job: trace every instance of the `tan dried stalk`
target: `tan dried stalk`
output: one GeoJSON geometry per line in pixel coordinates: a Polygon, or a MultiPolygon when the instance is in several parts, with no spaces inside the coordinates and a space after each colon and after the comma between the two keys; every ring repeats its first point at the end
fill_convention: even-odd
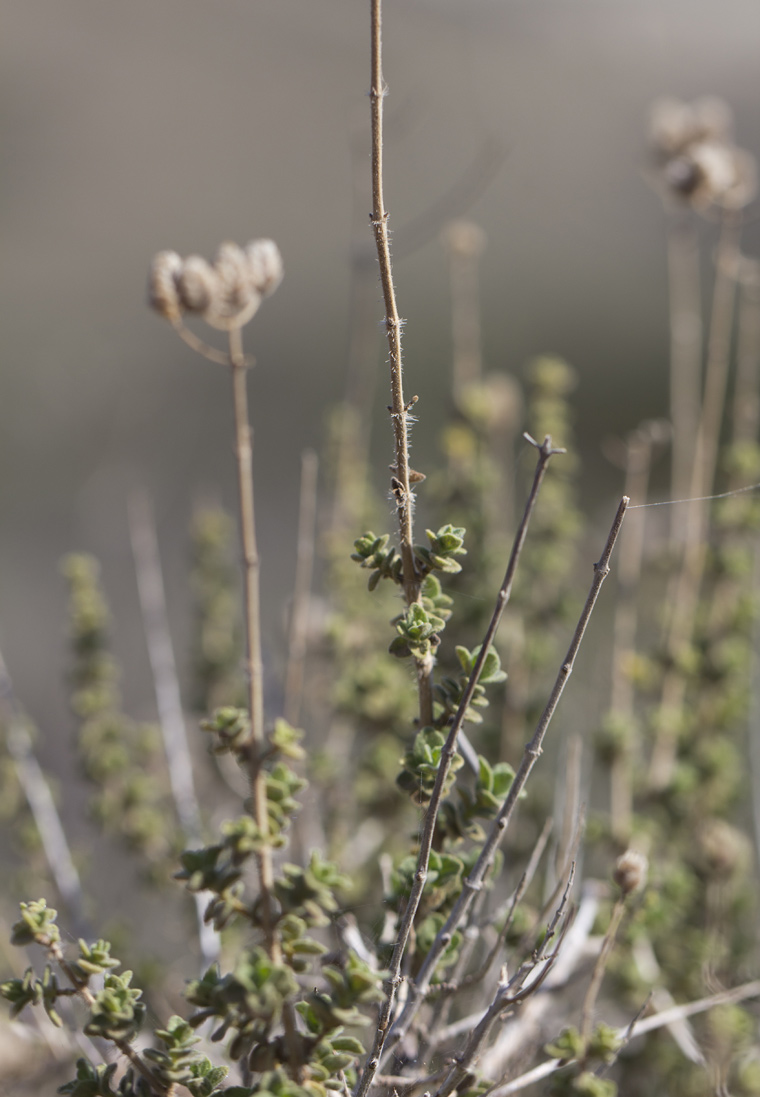
{"type": "MultiPolygon", "coordinates": [[[[638,623],[638,603],[636,595],[641,577],[646,516],[643,512],[633,516],[619,550],[618,589],[613,628],[612,675],[610,708],[613,715],[632,722],[634,715],[634,685],[631,673],[638,623]]],[[[643,424],[628,437],[625,444],[625,494],[630,497],[632,509],[646,503],[653,448],[663,438],[663,424],[652,421],[643,424]]],[[[632,761],[631,745],[626,743],[615,753],[610,770],[610,811],[612,834],[623,844],[630,836],[633,812],[632,761]]]]}
{"type": "Polygon", "coordinates": [[[671,664],[663,679],[660,707],[660,720],[649,769],[649,784],[655,790],[665,788],[671,779],[676,760],[678,727],[682,715],[686,682],[678,663],[691,640],[706,561],[706,539],[709,501],[705,498],[713,491],[728,375],[739,253],[739,222],[733,214],[725,213],[717,257],[703,398],[685,520],[685,538],[682,561],[672,602],[673,607],[665,645],[671,664]]]}
{"type": "MultiPolygon", "coordinates": [[[[408,450],[408,432],[411,408],[416,401],[405,402],[403,390],[401,334],[403,322],[398,312],[393,279],[388,230],[388,213],[385,209],[383,191],[383,101],[387,91],[382,70],[382,0],[371,0],[371,86],[370,93],[372,124],[372,187],[373,209],[371,220],[377,250],[385,309],[385,324],[388,342],[391,383],[391,413],[394,441],[394,463],[391,490],[396,503],[403,574],[403,586],[407,607],[420,601],[421,580],[416,568],[413,547],[413,523],[414,497],[411,489],[408,450]]],[[[432,674],[434,658],[431,654],[415,660],[419,700],[420,723],[423,727],[433,723],[432,674]]]]}
{"type": "Polygon", "coordinates": [[[297,726],[300,721],[308,627],[309,604],[314,561],[318,458],[314,451],[308,450],[302,454],[301,471],[301,483],[297,543],[297,558],[290,618],[284,697],[284,718],[292,726],[297,726]]]}
{"type": "MultiPolygon", "coordinates": [[[[670,416],[673,429],[672,454],[671,499],[684,498],[689,494],[694,460],[694,446],[699,422],[703,331],[700,278],[700,260],[696,227],[692,213],[680,213],[670,220],[667,239],[670,338],[670,416]]],[[[671,543],[681,542],[681,517],[674,511],[671,516],[671,543]]]]}
{"type": "MultiPolygon", "coordinates": [[[[261,650],[259,571],[259,560],[255,529],[252,462],[252,432],[249,419],[247,391],[247,365],[242,346],[242,331],[239,327],[229,330],[229,360],[232,372],[234,418],[235,426],[235,450],[238,478],[238,499],[244,575],[244,614],[246,645],[246,667],[251,735],[249,754],[249,778],[252,796],[253,816],[262,835],[266,838],[269,832],[266,792],[266,776],[261,764],[265,747],[263,701],[263,674],[261,650]]],[[[272,904],[273,872],[271,851],[265,839],[262,849],[256,854],[262,903],[262,916],[267,949],[274,961],[280,958],[279,943],[274,933],[272,904]]]]}

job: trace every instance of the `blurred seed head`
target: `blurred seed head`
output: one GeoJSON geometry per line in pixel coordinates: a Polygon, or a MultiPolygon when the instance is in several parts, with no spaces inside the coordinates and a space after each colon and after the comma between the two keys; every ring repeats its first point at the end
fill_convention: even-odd
{"type": "Polygon", "coordinates": [[[741,210],[753,200],[757,192],[757,174],[755,158],[748,152],[735,146],[732,137],[733,121],[730,109],[721,99],[704,98],[689,104],[673,99],[663,99],[655,103],[650,116],[650,136],[659,170],[658,182],[665,194],[687,203],[699,211],[715,206],[728,210],[741,210]]]}
{"type": "Polygon", "coordinates": [[[716,97],[703,97],[689,104],[673,98],[662,98],[656,101],[651,109],[649,127],[650,139],[657,154],[663,159],[669,159],[686,150],[691,145],[705,141],[731,142],[733,134],[733,113],[726,102],[716,97]]]}
{"type": "Polygon", "coordinates": [[[219,292],[218,280],[215,272],[207,261],[201,257],[193,255],[185,260],[176,276],[176,288],[184,311],[203,314],[213,303],[219,292]]]}
{"type": "Polygon", "coordinates": [[[262,297],[269,296],[277,289],[284,275],[282,259],[277,245],[271,239],[261,239],[250,242],[246,247],[245,251],[252,285],[262,297]]]}
{"type": "Polygon", "coordinates": [[[746,868],[751,856],[750,845],[745,835],[723,819],[716,818],[705,821],[697,834],[697,849],[701,866],[711,877],[723,880],[731,877],[738,871],[746,868]]]}
{"type": "Polygon", "coordinates": [[[212,264],[200,256],[190,256],[183,260],[177,253],[170,251],[158,253],[151,264],[148,285],[149,305],[172,323],[178,322],[183,312],[198,315],[214,328],[228,330],[241,327],[252,318],[264,297],[275,291],[283,276],[283,266],[279,250],[272,240],[251,241],[244,249],[230,242],[222,244],[212,264]]]}
{"type": "Polygon", "coordinates": [[[648,870],[648,860],[644,854],[633,849],[629,849],[618,858],[613,875],[614,882],[619,887],[624,898],[633,893],[643,888],[646,882],[648,870]]]}
{"type": "Polygon", "coordinates": [[[177,286],[177,278],[181,273],[183,264],[181,258],[175,251],[164,251],[156,254],[151,264],[149,275],[149,306],[171,322],[177,321],[181,313],[181,308],[177,286]]]}

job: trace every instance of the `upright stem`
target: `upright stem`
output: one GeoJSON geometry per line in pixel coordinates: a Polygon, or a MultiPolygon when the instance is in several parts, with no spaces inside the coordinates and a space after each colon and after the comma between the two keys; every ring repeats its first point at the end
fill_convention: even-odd
{"type": "Polygon", "coordinates": [[[691,641],[707,557],[708,496],[713,489],[725,402],[734,314],[740,225],[734,216],[726,213],[718,249],[702,407],[696,438],[685,525],[685,540],[680,572],[677,579],[666,645],[671,664],[663,680],[658,733],[650,763],[649,780],[653,789],[662,789],[669,784],[676,761],[678,732],[685,694],[685,679],[677,663],[691,641]]]}
{"type": "MultiPolygon", "coordinates": [[[[689,492],[694,456],[694,446],[699,418],[702,344],[702,317],[698,242],[694,220],[688,215],[671,220],[667,237],[670,314],[670,413],[673,432],[671,498],[684,498],[689,492]]],[[[679,517],[674,509],[672,519],[672,540],[681,540],[679,517]]]]}
{"type": "MultiPolygon", "coordinates": [[[[247,394],[247,365],[243,354],[241,329],[236,328],[229,331],[229,353],[232,372],[235,430],[235,449],[238,474],[239,506],[243,557],[245,602],[244,613],[246,640],[246,664],[251,735],[249,757],[249,776],[255,820],[263,836],[269,834],[265,777],[261,764],[264,749],[263,680],[261,649],[259,577],[259,560],[255,530],[252,463],[252,433],[249,421],[247,394]]],[[[257,855],[265,932],[268,949],[274,960],[280,948],[273,934],[271,902],[273,879],[271,852],[266,845],[257,855]]]]}
{"type": "MultiPolygon", "coordinates": [[[[627,535],[621,542],[618,565],[618,597],[614,614],[612,659],[611,714],[626,721],[632,721],[634,716],[634,684],[631,672],[638,622],[638,607],[637,594],[642,567],[646,516],[639,514],[633,516],[627,535]]],[[[616,839],[624,843],[629,839],[633,813],[633,763],[631,743],[625,741],[613,758],[610,773],[610,808],[612,832],[616,839]]],[[[626,440],[626,469],[625,492],[634,507],[646,503],[653,446],[657,442],[658,423],[644,423],[626,440]]]]}
{"type": "Polygon", "coordinates": [[[404,591],[409,605],[419,600],[420,580],[415,567],[413,552],[413,499],[409,481],[408,440],[408,408],[404,400],[402,380],[401,321],[397,307],[392,272],[388,232],[388,214],[384,207],[383,186],[383,102],[386,91],[382,70],[381,14],[382,0],[371,0],[371,88],[370,92],[372,123],[372,186],[373,208],[371,221],[376,243],[385,308],[385,324],[389,348],[392,404],[391,409],[395,448],[395,464],[392,490],[397,506],[403,574],[404,591]]]}
{"type": "MultiPolygon", "coordinates": [[[[411,490],[408,451],[408,432],[409,412],[417,398],[406,404],[403,393],[401,335],[403,322],[398,313],[393,280],[388,231],[388,214],[384,207],[383,186],[383,102],[386,91],[382,70],[382,0],[371,0],[371,87],[370,91],[372,126],[372,186],[373,208],[371,223],[376,243],[385,308],[385,323],[388,342],[391,380],[391,415],[393,427],[395,460],[391,482],[391,491],[396,502],[405,599],[408,606],[421,601],[421,580],[415,565],[413,546],[413,521],[414,497],[411,490]]],[[[435,658],[431,655],[415,660],[418,686],[420,725],[425,726],[433,723],[432,672],[435,658]]]]}
{"type": "Polygon", "coordinates": [[[287,722],[294,726],[300,721],[308,626],[309,603],[314,559],[318,459],[315,451],[307,450],[302,454],[301,471],[301,489],[299,511],[296,570],[290,620],[287,664],[285,680],[284,714],[287,722]]]}

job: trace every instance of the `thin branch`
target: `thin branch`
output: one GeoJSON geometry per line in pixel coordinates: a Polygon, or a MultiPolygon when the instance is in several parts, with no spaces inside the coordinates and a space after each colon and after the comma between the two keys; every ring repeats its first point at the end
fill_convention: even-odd
{"type": "Polygon", "coordinates": [[[625,898],[621,895],[615,903],[607,930],[593,970],[592,976],[584,999],[581,1016],[580,1035],[586,1047],[590,1036],[594,1008],[602,982],[609,957],[615,941],[625,909],[625,898]]]}
{"type": "Polygon", "coordinates": [[[480,890],[496,851],[509,825],[521,793],[542,751],[542,743],[563,691],[573,669],[575,660],[604,580],[609,573],[609,561],[622,524],[629,500],[624,496],[619,505],[601,558],[594,566],[594,579],[569,648],[558,673],[549,700],[539,721],[533,737],[526,747],[522,761],[503,804],[493,822],[476,864],[464,884],[463,889],[446,922],[438,934],[425,959],[410,992],[409,1000],[387,1040],[388,1049],[405,1035],[422,1002],[438,963],[453,934],[461,924],[474,897],[480,890]]]}
{"type": "MultiPolygon", "coordinates": [[[[450,996],[462,989],[476,984],[485,979],[501,949],[514,919],[515,912],[534,876],[549,839],[553,826],[553,820],[550,816],[546,822],[533,850],[528,865],[508,903],[508,907],[504,923],[497,935],[494,943],[478,970],[466,976],[455,984],[436,984],[434,988],[428,988],[428,992],[435,990],[450,996]]],[[[435,1047],[440,1042],[433,1032],[432,1043],[435,1047]]],[[[542,920],[543,914],[538,920],[542,920]]]]}
{"type": "MultiPolygon", "coordinates": [[[[670,221],[667,237],[670,339],[670,417],[673,428],[671,498],[681,498],[689,494],[694,457],[694,447],[699,419],[703,323],[702,318],[698,239],[693,214],[683,214],[670,221]]],[[[681,524],[677,515],[672,513],[671,541],[680,540],[681,524]]]]}
{"type": "Polygon", "coordinates": [[[737,281],[740,222],[732,214],[725,214],[718,249],[701,415],[696,437],[688,506],[686,511],[683,556],[672,600],[672,610],[665,647],[672,665],[663,678],[659,725],[649,767],[649,783],[655,790],[665,788],[671,779],[676,759],[678,723],[683,707],[686,685],[684,676],[679,667],[679,660],[691,640],[707,556],[706,532],[709,494],[713,491],[727,383],[737,281]]]}
{"type": "Polygon", "coordinates": [[[548,435],[541,446],[529,439],[538,448],[538,459],[533,482],[522,519],[517,531],[503,582],[498,594],[493,615],[442,752],[435,783],[424,820],[417,865],[412,888],[397,935],[386,984],[386,998],[380,1012],[374,1044],[356,1088],[356,1097],[364,1097],[371,1084],[385,1047],[397,989],[401,981],[401,964],[416,913],[424,890],[436,821],[446,779],[455,753],[458,736],[503,613],[509,600],[516,570],[526,537],[530,520],[549,460],[559,451],[552,448],[551,440],[548,435]]]}
{"type": "Polygon", "coordinates": [[[308,623],[309,603],[314,559],[318,458],[314,451],[308,449],[302,454],[301,469],[301,483],[297,543],[297,558],[290,618],[287,665],[285,679],[284,702],[284,719],[293,726],[297,726],[300,720],[308,623]]]}
{"type": "MultiPolygon", "coordinates": [[[[199,804],[195,790],[192,763],[168,618],[158,542],[153,512],[146,492],[136,492],[131,497],[129,507],[129,524],[143,624],[152,672],[159,719],[172,794],[179,821],[187,841],[195,845],[203,843],[199,804]]],[[[203,971],[218,958],[220,950],[219,935],[203,920],[208,899],[196,893],[195,901],[203,971]]]]}
{"type": "Polygon", "coordinates": [[[496,1021],[509,1007],[525,1000],[538,990],[548,975],[559,953],[568,924],[567,920],[552,953],[547,953],[547,947],[554,937],[557,927],[565,912],[574,877],[574,865],[569,875],[562,899],[540,947],[536,948],[530,958],[522,964],[517,973],[509,980],[501,983],[492,1002],[471,1034],[461,1054],[456,1057],[456,1064],[434,1097],[446,1097],[460,1085],[472,1066],[485,1043],[496,1021]],[[526,987],[526,982],[530,974],[542,963],[542,968],[537,977],[526,987]]]}
{"type": "MultiPolygon", "coordinates": [[[[229,355],[211,346],[186,327],[182,320],[177,320],[172,323],[173,328],[180,337],[189,347],[212,363],[229,367],[229,355]]],[[[246,356],[244,360],[246,366],[251,367],[254,363],[253,358],[246,356]]]]}
{"type": "MultiPolygon", "coordinates": [[[[655,1014],[636,1023],[634,1032],[630,1033],[631,1025],[623,1026],[616,1031],[619,1039],[633,1039],[723,1004],[730,1004],[749,999],[760,997],[760,979],[738,987],[655,1014]]],[[[527,1088],[565,1066],[570,1065],[568,1060],[550,1059],[517,1078],[503,1085],[499,1085],[488,1092],[488,1097],[508,1097],[512,1094],[527,1088]]]]}

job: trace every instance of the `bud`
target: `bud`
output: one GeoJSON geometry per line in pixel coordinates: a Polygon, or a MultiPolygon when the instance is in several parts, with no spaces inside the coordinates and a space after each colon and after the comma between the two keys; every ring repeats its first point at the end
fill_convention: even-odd
{"type": "Polygon", "coordinates": [[[164,251],[156,254],[152,261],[149,272],[148,285],[148,300],[150,307],[172,323],[178,320],[181,312],[180,302],[177,288],[177,278],[181,271],[183,265],[180,257],[175,251],[164,251]]]}
{"type": "Polygon", "coordinates": [[[613,875],[614,882],[620,889],[624,898],[641,889],[645,885],[648,871],[648,861],[645,855],[634,849],[630,849],[618,858],[613,875]]]}

